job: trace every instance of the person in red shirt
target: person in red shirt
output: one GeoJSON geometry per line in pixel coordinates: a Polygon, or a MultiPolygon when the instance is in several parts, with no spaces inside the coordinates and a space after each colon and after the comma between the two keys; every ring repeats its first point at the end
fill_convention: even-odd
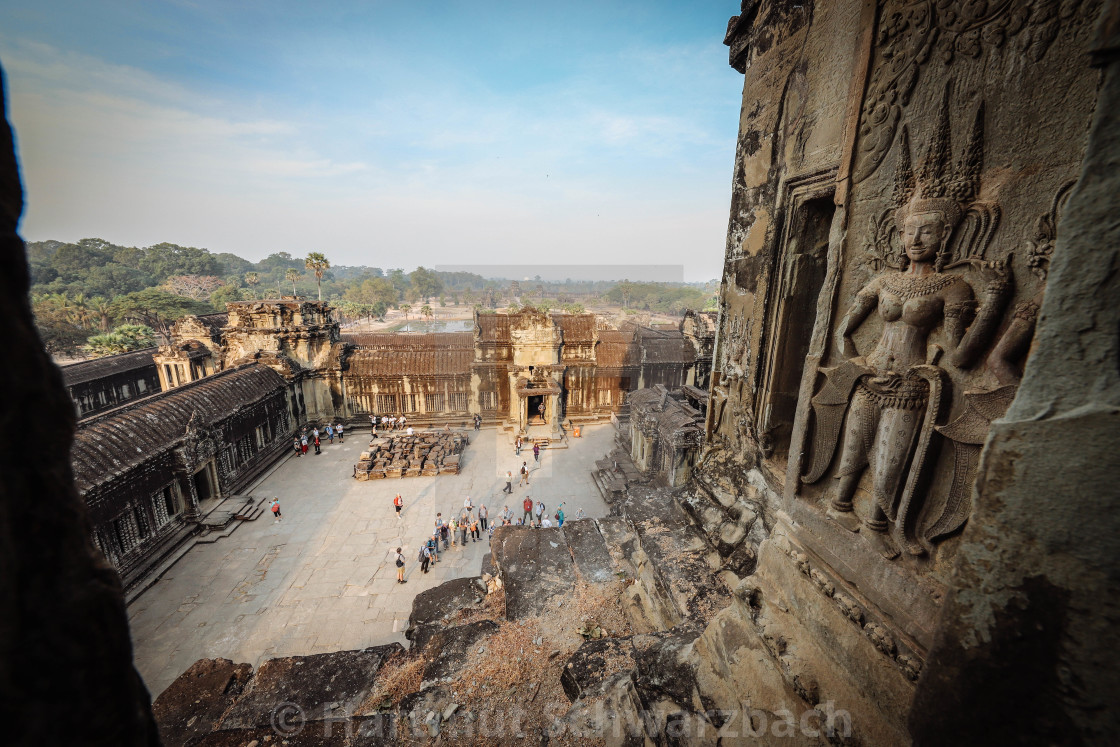
{"type": "Polygon", "coordinates": [[[523,502],[523,506],[524,512],[523,521],[527,523],[531,522],[534,504],[530,496],[526,496],[523,502]]]}
{"type": "Polygon", "coordinates": [[[393,505],[394,505],[397,517],[399,520],[401,517],[401,513],[403,506],[403,499],[400,493],[397,493],[393,500],[393,505]]]}

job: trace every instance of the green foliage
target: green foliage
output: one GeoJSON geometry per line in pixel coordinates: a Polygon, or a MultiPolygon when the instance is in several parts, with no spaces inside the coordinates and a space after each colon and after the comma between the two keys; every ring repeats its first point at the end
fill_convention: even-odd
{"type": "Polygon", "coordinates": [[[215,311],[223,312],[226,311],[226,304],[232,302],[245,300],[249,300],[247,291],[232,285],[227,284],[219,288],[210,294],[209,300],[215,311]]]}
{"type": "Polygon", "coordinates": [[[626,310],[641,310],[675,314],[682,314],[686,309],[701,310],[707,305],[710,295],[701,289],[692,286],[662,283],[635,283],[624,281],[617,284],[603,296],[609,302],[620,304],[626,310]]]}
{"type": "Polygon", "coordinates": [[[409,275],[410,282],[424,302],[428,303],[433,296],[437,296],[443,291],[443,283],[436,273],[420,266],[409,275]]]}
{"type": "Polygon", "coordinates": [[[118,297],[112,302],[113,314],[115,318],[130,320],[150,327],[158,332],[164,339],[168,339],[170,326],[175,321],[183,316],[212,313],[213,308],[210,304],[176,295],[154,288],[150,288],[118,297]]]}
{"type": "Polygon", "coordinates": [[[91,336],[88,340],[85,348],[90,357],[96,358],[119,354],[155,346],[155,332],[149,327],[143,325],[125,324],[117,327],[108,333],[91,336]]]}

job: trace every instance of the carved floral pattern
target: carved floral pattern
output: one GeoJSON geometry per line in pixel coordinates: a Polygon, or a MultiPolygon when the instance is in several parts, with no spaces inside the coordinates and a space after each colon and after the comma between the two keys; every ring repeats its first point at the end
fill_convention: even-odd
{"type": "Polygon", "coordinates": [[[946,65],[959,56],[978,58],[986,47],[1001,48],[1010,38],[1019,37],[1021,50],[1032,62],[1040,60],[1055,39],[1061,21],[1070,17],[1081,2],[1061,3],[1057,0],[904,0],[897,2],[882,2],[876,44],[875,64],[861,111],[853,180],[860,183],[878,169],[893,143],[903,110],[907,106],[922,68],[934,56],[946,65]]]}

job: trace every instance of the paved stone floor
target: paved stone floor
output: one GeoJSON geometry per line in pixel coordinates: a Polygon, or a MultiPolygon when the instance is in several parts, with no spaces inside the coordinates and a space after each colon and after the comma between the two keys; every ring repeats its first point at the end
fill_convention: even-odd
{"type": "Polygon", "coordinates": [[[360,482],[352,479],[352,468],[369,437],[355,432],[344,444],[324,445],[321,456],[288,457],[250,491],[255,497],[279,497],[283,519],[277,524],[268,513],[213,544],[198,544],[128,608],[137,665],[154,697],[199,658],[222,657],[256,666],[267,658],[345,650],[405,640],[403,636],[414,595],[449,579],[477,574],[487,549],[486,541],[450,548],[425,576],[416,560],[419,544],[431,532],[436,512],[457,514],[468,494],[476,507],[485,502],[494,518],[506,503],[519,515],[525,493],[545,502],[550,515],[562,500],[570,518],[582,507],[590,517],[606,516],[607,507],[589,476],[595,462],[610,450],[614,431],[610,425],[586,427],[582,439],[569,439],[570,449],[544,450],[528,488],[515,487],[513,496],[503,496],[505,470],[517,471],[523,459],[534,467],[531,450],[516,458],[510,445],[493,428],[471,433],[472,443],[464,453],[462,474],[360,482]],[[396,584],[393,552],[398,545],[404,548],[407,584],[396,584]],[[393,514],[392,498],[400,490],[406,503],[400,520],[393,514]]]}

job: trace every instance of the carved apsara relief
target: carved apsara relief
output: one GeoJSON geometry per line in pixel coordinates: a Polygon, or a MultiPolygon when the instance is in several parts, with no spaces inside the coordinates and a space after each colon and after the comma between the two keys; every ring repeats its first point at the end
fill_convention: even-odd
{"type": "Polygon", "coordinates": [[[812,456],[804,482],[815,483],[832,467],[836,486],[830,490],[829,516],[848,531],[865,531],[884,558],[896,558],[902,549],[913,555],[927,554],[932,541],[944,535],[948,524],[958,528],[960,507],[945,503],[940,511],[923,511],[927,504],[923,479],[941,411],[950,400],[953,372],[973,368],[994,338],[1010,291],[1009,260],[990,260],[986,255],[999,221],[999,206],[978,201],[983,154],[983,103],[978,108],[958,159],[953,161],[949,118],[950,90],[947,86],[919,170],[912,169],[907,132],[901,136],[890,218],[894,226],[873,225],[871,258],[882,271],[860,289],[837,331],[837,345],[845,362],[823,370],[825,382],[812,401],[814,417],[812,456]],[[874,349],[860,354],[852,336],[876,310],[882,323],[882,332],[874,349]],[[857,516],[853,500],[861,479],[869,470],[873,505],[868,516],[857,516]],[[944,331],[940,344],[930,340],[935,327],[944,331]]]}

